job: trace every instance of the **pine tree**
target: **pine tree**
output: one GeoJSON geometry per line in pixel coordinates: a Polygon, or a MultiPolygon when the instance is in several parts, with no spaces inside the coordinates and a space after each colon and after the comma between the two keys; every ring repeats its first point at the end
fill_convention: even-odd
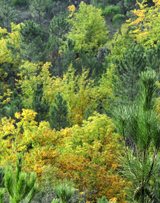
{"type": "Polygon", "coordinates": [[[22,25],[21,30],[21,44],[20,42],[21,48],[20,52],[21,54],[21,58],[31,61],[45,61],[45,49],[48,38],[48,35],[44,29],[41,25],[31,20],[28,20],[22,25]]]}
{"type": "Polygon", "coordinates": [[[29,173],[22,172],[22,160],[20,157],[17,162],[16,172],[13,171],[13,168],[7,168],[5,172],[5,178],[4,176],[5,182],[5,187],[7,190],[9,194],[10,199],[10,203],[19,203],[23,200],[25,199],[25,202],[28,203],[30,202],[34,195],[36,190],[36,185],[35,187],[36,181],[36,177],[34,173],[29,174],[29,173]]]}
{"type": "Polygon", "coordinates": [[[137,95],[139,86],[138,87],[140,73],[145,70],[146,66],[146,61],[144,53],[144,50],[142,46],[138,44],[133,42],[130,46],[127,51],[122,58],[118,59],[115,63],[117,67],[116,69],[117,73],[118,79],[116,82],[115,89],[115,93],[118,98],[118,102],[123,103],[128,103],[133,101],[137,95]]]}
{"type": "Polygon", "coordinates": [[[59,130],[62,128],[64,128],[68,125],[68,121],[67,116],[68,115],[67,102],[65,101],[60,93],[58,93],[55,98],[54,104],[50,107],[49,118],[49,120],[51,127],[56,129],[59,130]]]}
{"type": "Polygon", "coordinates": [[[0,26],[7,27],[5,28],[10,28],[10,26],[11,22],[15,21],[17,17],[16,10],[15,12],[14,6],[13,8],[9,0],[0,0],[0,26]]]}
{"type": "Polygon", "coordinates": [[[156,88],[155,84],[156,80],[156,72],[152,70],[148,70],[141,73],[140,85],[140,89],[138,97],[130,105],[118,108],[120,110],[114,113],[117,115],[116,123],[119,131],[124,138],[126,143],[129,147],[128,152],[123,161],[124,174],[128,180],[132,182],[131,202],[136,201],[140,203],[150,202],[160,202],[159,198],[156,194],[157,187],[156,189],[157,180],[156,178],[158,174],[157,167],[157,159],[158,153],[160,149],[160,136],[159,138],[160,130],[160,123],[159,118],[154,108],[154,104],[156,93],[156,88]],[[151,184],[154,182],[154,185],[151,184]]]}
{"type": "Polygon", "coordinates": [[[48,107],[47,102],[46,104],[44,100],[43,102],[43,85],[41,84],[37,84],[36,91],[35,89],[33,100],[33,109],[36,113],[37,111],[37,120],[40,121],[45,120],[47,116],[48,111],[48,107]]]}

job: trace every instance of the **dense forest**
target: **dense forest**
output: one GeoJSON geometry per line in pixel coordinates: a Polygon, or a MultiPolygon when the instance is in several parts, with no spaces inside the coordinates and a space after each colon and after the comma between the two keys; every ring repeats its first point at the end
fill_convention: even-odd
{"type": "Polygon", "coordinates": [[[32,0],[0,0],[0,203],[135,203],[160,203],[160,0],[32,0]]]}

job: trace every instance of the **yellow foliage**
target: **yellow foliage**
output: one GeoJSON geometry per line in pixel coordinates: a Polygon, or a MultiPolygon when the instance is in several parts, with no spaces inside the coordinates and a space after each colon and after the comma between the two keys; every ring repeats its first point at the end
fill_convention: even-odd
{"type": "Polygon", "coordinates": [[[15,25],[13,22],[11,25],[11,32],[7,32],[7,30],[2,28],[0,28],[0,64],[7,62],[9,63],[16,64],[19,56],[12,53],[12,51],[8,48],[8,44],[12,46],[16,49],[18,49],[20,45],[20,25],[15,25]]]}
{"type": "Polygon", "coordinates": [[[70,12],[74,12],[76,9],[76,7],[74,5],[70,5],[69,7],[68,5],[68,9],[70,12]]]}
{"type": "Polygon", "coordinates": [[[117,198],[113,197],[115,198],[112,198],[108,201],[111,203],[116,203],[117,202],[117,198]]]}
{"type": "Polygon", "coordinates": [[[0,26],[0,32],[1,36],[0,34],[1,38],[4,34],[7,34],[7,29],[5,28],[1,28],[0,26]]]}
{"type": "Polygon", "coordinates": [[[7,29],[3,28],[0,27],[0,75],[1,81],[3,84],[3,86],[1,88],[1,93],[0,97],[1,103],[1,108],[10,102],[10,98],[12,95],[11,87],[10,86],[7,80],[9,80],[7,78],[9,74],[9,72],[16,72],[17,69],[18,71],[19,60],[19,56],[20,38],[20,25],[16,25],[12,23],[11,26],[11,31],[9,32],[8,33],[7,29]],[[12,64],[10,65],[9,65],[10,69],[6,71],[3,67],[4,64],[12,64]]]}
{"type": "Polygon", "coordinates": [[[160,6],[160,0],[154,0],[154,3],[157,5],[155,6],[160,6]]]}
{"type": "Polygon", "coordinates": [[[131,25],[136,25],[140,23],[144,20],[145,16],[145,14],[146,10],[144,9],[140,9],[142,10],[133,10],[133,14],[137,17],[135,21],[134,19],[134,21],[129,24],[131,25]]]}
{"type": "MultiPolygon", "coordinates": [[[[89,118],[88,121],[84,121],[81,127],[76,125],[71,128],[67,130],[67,136],[63,138],[65,140],[62,145],[60,143],[59,148],[60,155],[57,161],[56,165],[58,169],[56,173],[56,177],[61,178],[70,178],[74,181],[78,183],[80,189],[83,190],[88,189],[91,191],[96,189],[96,195],[100,197],[100,196],[105,195],[109,198],[116,196],[118,202],[124,202],[125,198],[125,193],[124,189],[127,184],[116,172],[120,165],[118,158],[121,152],[122,148],[119,142],[119,136],[114,133],[114,126],[111,120],[104,115],[95,114],[95,115],[89,118]],[[70,134],[69,136],[68,131],[70,134]]],[[[61,130],[60,134],[66,134],[66,129],[61,130]]],[[[89,199],[92,197],[88,197],[89,199]]]]}
{"type": "Polygon", "coordinates": [[[160,7],[160,2],[159,0],[155,0],[155,6],[149,7],[146,6],[145,1],[141,4],[139,3],[140,8],[136,10],[133,11],[133,15],[134,14],[136,19],[128,21],[127,24],[128,22],[129,27],[131,27],[130,31],[129,32],[130,36],[134,37],[138,42],[142,43],[142,45],[146,47],[150,46],[152,47],[157,45],[159,41],[159,35],[160,17],[159,9],[160,7]]]}
{"type": "MultiPolygon", "coordinates": [[[[16,119],[3,118],[0,123],[0,166],[3,166],[9,163],[13,165],[16,161],[16,158],[19,153],[24,153],[24,163],[23,167],[25,171],[35,171],[41,181],[42,179],[48,177],[48,172],[51,176],[50,180],[61,179],[72,179],[77,185],[81,191],[88,190],[96,190],[95,198],[106,195],[109,200],[113,197],[117,198],[117,202],[125,202],[125,188],[127,184],[117,172],[117,171],[121,165],[118,158],[123,151],[123,147],[120,143],[119,136],[114,133],[114,126],[111,119],[105,115],[101,115],[96,113],[86,121],[83,122],[81,126],[78,125],[58,131],[50,129],[48,122],[45,121],[38,123],[35,120],[36,113],[29,109],[23,109],[23,112],[15,114],[16,119]]],[[[88,196],[89,200],[94,198],[94,196],[88,196]]]]}
{"type": "Polygon", "coordinates": [[[106,107],[108,105],[106,97],[107,98],[113,97],[112,84],[112,76],[114,72],[112,68],[107,71],[106,78],[102,78],[100,85],[95,86],[93,80],[88,79],[88,71],[83,71],[81,75],[76,75],[75,71],[71,65],[67,73],[63,75],[63,78],[57,77],[51,77],[49,70],[50,66],[50,63],[41,64],[39,63],[32,63],[27,61],[22,64],[21,69],[22,69],[18,83],[21,87],[23,94],[24,99],[23,100],[23,106],[26,108],[32,108],[34,93],[36,89],[37,84],[43,84],[43,100],[47,102],[49,105],[53,103],[56,95],[60,91],[64,98],[67,102],[68,108],[68,118],[71,124],[81,124],[87,113],[88,112],[96,110],[97,105],[98,101],[96,100],[105,100],[106,107]],[[39,71],[39,74],[36,72],[39,71]]]}

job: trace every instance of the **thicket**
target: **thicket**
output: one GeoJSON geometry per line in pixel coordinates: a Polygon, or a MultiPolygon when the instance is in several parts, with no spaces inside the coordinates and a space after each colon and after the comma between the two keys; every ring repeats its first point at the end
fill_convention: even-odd
{"type": "Polygon", "coordinates": [[[29,0],[24,1],[18,0],[0,0],[0,169],[0,202],[8,201],[13,203],[24,202],[67,203],[72,202],[125,203],[160,203],[160,181],[159,177],[160,165],[160,101],[159,92],[160,84],[159,80],[160,56],[160,0],[145,0],[141,1],[119,0],[110,1],[98,0],[87,1],[29,0]],[[23,156],[23,161],[16,157],[23,156]]]}

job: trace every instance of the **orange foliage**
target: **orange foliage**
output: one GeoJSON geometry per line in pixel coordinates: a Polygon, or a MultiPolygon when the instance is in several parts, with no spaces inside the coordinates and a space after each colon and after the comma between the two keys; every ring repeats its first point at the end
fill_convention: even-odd
{"type": "Polygon", "coordinates": [[[104,115],[96,114],[82,123],[82,126],[76,125],[75,126],[58,131],[52,130],[47,122],[43,122],[37,123],[35,120],[36,113],[31,110],[24,109],[21,113],[16,113],[15,117],[18,120],[3,118],[0,124],[1,153],[0,160],[0,165],[3,166],[9,163],[14,164],[16,159],[17,154],[22,153],[24,154],[24,164],[23,169],[27,171],[35,171],[41,181],[47,178],[51,180],[62,179],[70,179],[74,181],[81,191],[88,191],[88,198],[91,200],[105,194],[109,200],[113,197],[117,198],[117,202],[125,202],[125,188],[127,184],[118,173],[120,165],[118,158],[123,151],[123,147],[120,143],[119,136],[114,133],[114,126],[110,118],[104,115]]]}

